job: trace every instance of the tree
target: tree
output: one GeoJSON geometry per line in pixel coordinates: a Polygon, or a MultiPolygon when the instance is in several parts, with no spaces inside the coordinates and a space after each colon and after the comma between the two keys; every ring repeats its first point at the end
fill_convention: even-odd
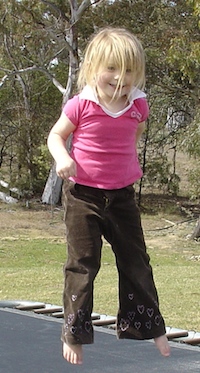
{"type": "MultiPolygon", "coordinates": [[[[176,155],[182,144],[186,131],[193,121],[197,111],[199,92],[199,41],[198,2],[190,0],[186,1],[151,0],[80,1],[37,1],[23,0],[19,2],[12,0],[4,2],[5,15],[2,19],[2,25],[7,26],[6,31],[13,42],[12,55],[19,60],[14,70],[4,50],[4,59],[0,63],[3,69],[2,84],[5,94],[9,84],[12,82],[12,89],[18,89],[15,94],[17,99],[23,91],[19,87],[19,82],[16,78],[17,74],[21,76],[29,88],[35,82],[34,90],[29,94],[37,109],[36,104],[42,82],[43,86],[48,87],[46,92],[45,115],[59,114],[60,101],[65,102],[72,94],[76,77],[76,72],[83,49],[93,31],[106,25],[123,26],[135,33],[141,40],[145,49],[147,64],[147,79],[146,90],[150,107],[150,114],[148,126],[141,149],[141,157],[145,172],[141,186],[162,188],[165,192],[178,193],[178,176],[176,172],[176,155]],[[178,114],[184,117],[184,121],[174,130],[168,130],[167,123],[178,114]],[[169,162],[168,152],[173,152],[173,163],[169,162]],[[10,27],[17,14],[17,22],[10,27]],[[52,101],[52,96],[56,96],[56,100],[52,101]],[[9,35],[9,29],[14,30],[9,35]],[[55,106],[51,112],[51,105],[55,106]],[[59,94],[63,96],[61,100],[59,94]]],[[[37,151],[44,145],[44,139],[49,129],[49,123],[53,119],[49,118],[42,133],[43,142],[38,142],[37,151]]],[[[38,154],[34,149],[33,159],[38,158],[38,154]]],[[[36,131],[40,134],[39,121],[36,131]]],[[[24,98],[21,94],[21,103],[24,98]]],[[[39,105],[43,105],[42,99],[39,105]]],[[[41,107],[44,117],[44,109],[41,107]]]]}
{"type": "Polygon", "coordinates": [[[124,0],[117,0],[113,3],[103,2],[98,8],[93,10],[93,20],[100,27],[104,25],[125,26],[137,35],[142,42],[146,53],[146,72],[147,76],[146,89],[150,106],[150,116],[146,133],[143,138],[144,142],[140,152],[145,175],[140,184],[140,191],[143,186],[154,188],[175,194],[178,193],[179,177],[176,173],[176,153],[180,149],[185,130],[192,121],[198,106],[199,94],[199,38],[198,17],[194,10],[194,3],[181,0],[172,2],[157,0],[150,1],[124,0]],[[180,125],[174,131],[168,131],[169,109],[171,110],[171,118],[177,117],[177,113],[184,118],[180,125]],[[173,152],[173,164],[169,162],[168,152],[173,152]]]}
{"type": "Polygon", "coordinates": [[[6,59],[1,62],[1,70],[5,73],[2,77],[1,84],[2,89],[7,82],[12,83],[15,92],[16,100],[20,100],[20,115],[15,114],[15,124],[18,120],[18,133],[19,137],[16,149],[18,153],[17,160],[18,166],[17,177],[21,179],[21,175],[27,169],[29,177],[27,188],[30,190],[34,190],[33,182],[38,174],[38,164],[36,164],[36,157],[40,148],[41,141],[39,141],[42,131],[36,131],[36,121],[35,110],[39,101],[39,92],[35,94],[31,88],[37,79],[37,88],[42,79],[44,85],[44,81],[41,77],[41,73],[45,75],[63,95],[62,104],[66,102],[72,93],[79,61],[78,58],[78,23],[84,12],[88,8],[92,5],[98,4],[100,0],[96,1],[85,0],[80,3],[74,0],[49,2],[45,0],[31,2],[24,0],[17,2],[13,0],[3,2],[4,15],[2,19],[2,28],[4,36],[3,52],[6,59]],[[63,68],[65,72],[66,86],[60,83],[57,77],[63,68]],[[21,109],[23,107],[24,118],[21,109]]]}
{"type": "MultiPolygon", "coordinates": [[[[5,72],[2,81],[1,97],[5,98],[5,92],[9,91],[11,98],[5,106],[4,112],[2,118],[2,128],[6,125],[7,129],[11,135],[7,140],[7,150],[4,154],[5,161],[4,166],[5,171],[10,177],[9,182],[16,184],[31,192],[36,191],[41,183],[41,178],[38,178],[39,173],[37,168],[36,157],[40,153],[41,141],[47,130],[52,113],[53,109],[55,109],[54,104],[48,105],[48,111],[43,118],[41,127],[41,108],[44,107],[44,99],[46,95],[50,96],[52,92],[51,84],[45,80],[37,70],[37,66],[28,66],[34,61],[38,66],[42,59],[46,57],[50,43],[43,30],[38,35],[38,25],[33,22],[30,16],[30,7],[26,6],[26,2],[21,2],[11,1],[9,2],[4,2],[4,14],[1,25],[3,38],[2,48],[2,52],[1,70],[5,72]],[[7,160],[9,159],[10,169],[7,169],[7,160]],[[12,139],[12,147],[8,145],[12,139]],[[37,44],[37,51],[34,44],[37,44]]],[[[51,62],[52,56],[51,50],[48,56],[51,62]]],[[[47,60],[42,63],[45,65],[47,60]]],[[[34,12],[37,13],[37,7],[34,12]]],[[[50,66],[52,72],[53,67],[50,66]]]]}

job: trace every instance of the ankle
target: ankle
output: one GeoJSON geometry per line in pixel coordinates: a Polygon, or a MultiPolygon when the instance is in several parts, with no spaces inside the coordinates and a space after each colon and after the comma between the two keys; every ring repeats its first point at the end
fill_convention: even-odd
{"type": "Polygon", "coordinates": [[[168,340],[166,336],[167,335],[163,335],[159,337],[154,339],[156,346],[160,352],[162,356],[166,357],[170,356],[170,346],[168,342],[168,340]]]}

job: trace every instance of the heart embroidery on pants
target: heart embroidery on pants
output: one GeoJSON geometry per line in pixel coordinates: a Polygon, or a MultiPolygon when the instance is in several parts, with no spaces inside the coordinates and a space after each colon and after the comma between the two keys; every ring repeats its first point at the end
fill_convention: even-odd
{"type": "Polygon", "coordinates": [[[68,324],[65,324],[64,327],[64,332],[66,335],[69,327],[68,324]]]}
{"type": "Polygon", "coordinates": [[[160,325],[161,319],[161,315],[157,315],[155,318],[155,323],[158,327],[160,325]]]}
{"type": "Polygon", "coordinates": [[[71,324],[73,322],[74,318],[74,314],[69,314],[68,317],[68,324],[71,324]]]}
{"type": "Polygon", "coordinates": [[[147,311],[148,316],[151,318],[152,317],[154,313],[154,309],[152,308],[148,308],[147,311]]]}
{"type": "Polygon", "coordinates": [[[72,295],[72,297],[71,297],[73,302],[75,302],[77,299],[77,295],[72,295]]]}
{"type": "Polygon", "coordinates": [[[79,309],[78,312],[78,316],[80,320],[81,321],[85,320],[84,319],[85,314],[83,310],[79,309]]]}
{"type": "Polygon", "coordinates": [[[133,293],[132,293],[128,294],[129,301],[130,299],[132,301],[134,297],[133,293]]]}
{"type": "Polygon", "coordinates": [[[91,321],[86,321],[85,324],[85,329],[89,334],[92,328],[92,324],[91,321]]]}
{"type": "Polygon", "coordinates": [[[70,328],[70,332],[73,334],[76,334],[77,330],[77,327],[73,326],[70,328]]]}
{"type": "Polygon", "coordinates": [[[135,316],[135,312],[132,311],[128,312],[127,316],[128,314],[128,318],[130,321],[134,321],[133,320],[135,316]]]}
{"type": "Polygon", "coordinates": [[[139,322],[135,322],[134,325],[137,330],[139,330],[141,327],[141,323],[139,322]]]}
{"type": "Polygon", "coordinates": [[[130,324],[128,320],[122,319],[121,318],[120,325],[119,324],[120,328],[123,332],[127,330],[129,328],[130,324]]]}
{"type": "Polygon", "coordinates": [[[147,323],[145,324],[147,329],[151,329],[151,324],[152,326],[151,321],[147,321],[149,322],[145,322],[147,323]]]}
{"type": "Polygon", "coordinates": [[[144,305],[139,305],[138,304],[137,309],[140,314],[143,314],[145,309],[144,305]]]}
{"type": "Polygon", "coordinates": [[[159,305],[157,301],[155,299],[154,304],[157,306],[155,307],[159,307],[159,305]]]}

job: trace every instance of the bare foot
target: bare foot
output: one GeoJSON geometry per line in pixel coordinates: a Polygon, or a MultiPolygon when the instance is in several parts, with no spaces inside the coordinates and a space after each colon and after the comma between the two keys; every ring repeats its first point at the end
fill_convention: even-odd
{"type": "Polygon", "coordinates": [[[66,360],[72,364],[74,364],[81,365],[83,362],[82,349],[82,345],[68,345],[65,343],[63,343],[63,356],[66,360]]]}
{"type": "Polygon", "coordinates": [[[156,345],[162,355],[166,357],[170,356],[170,348],[167,337],[165,336],[167,335],[163,335],[159,337],[154,339],[156,345]]]}

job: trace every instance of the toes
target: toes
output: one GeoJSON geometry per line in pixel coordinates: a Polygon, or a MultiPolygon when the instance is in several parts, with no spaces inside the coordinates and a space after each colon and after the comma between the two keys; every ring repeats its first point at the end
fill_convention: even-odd
{"type": "Polygon", "coordinates": [[[81,365],[83,361],[82,360],[82,346],[80,345],[67,345],[65,342],[63,345],[63,356],[69,363],[77,365],[81,365]]]}

